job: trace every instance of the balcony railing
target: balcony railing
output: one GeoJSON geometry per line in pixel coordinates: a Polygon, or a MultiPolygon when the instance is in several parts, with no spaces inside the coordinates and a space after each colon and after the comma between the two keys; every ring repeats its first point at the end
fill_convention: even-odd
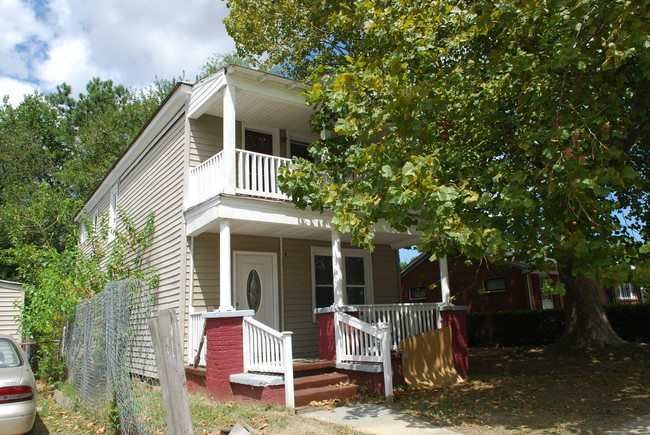
{"type": "MultiPolygon", "coordinates": [[[[282,158],[244,150],[236,150],[235,156],[236,160],[235,193],[245,195],[284,200],[288,199],[287,195],[281,192],[277,184],[279,168],[288,163],[290,159],[282,158]]],[[[220,152],[200,165],[190,170],[189,177],[188,206],[190,207],[215,197],[224,192],[226,185],[224,153],[220,152]]]]}

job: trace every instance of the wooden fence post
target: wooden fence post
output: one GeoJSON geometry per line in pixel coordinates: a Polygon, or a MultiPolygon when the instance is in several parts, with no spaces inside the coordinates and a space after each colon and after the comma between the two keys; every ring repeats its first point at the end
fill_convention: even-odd
{"type": "Polygon", "coordinates": [[[149,323],[157,365],[164,405],[166,413],[167,428],[166,433],[173,435],[194,435],[189,402],[189,397],[183,363],[183,355],[175,309],[166,309],[158,312],[158,318],[152,319],[149,323]]]}

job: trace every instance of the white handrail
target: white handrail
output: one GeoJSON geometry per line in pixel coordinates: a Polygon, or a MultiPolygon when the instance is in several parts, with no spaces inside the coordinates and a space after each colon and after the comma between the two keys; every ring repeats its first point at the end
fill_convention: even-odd
{"type": "Polygon", "coordinates": [[[383,372],[386,400],[391,401],[393,396],[391,352],[391,330],[389,325],[385,324],[374,326],[357,318],[341,312],[335,312],[335,338],[337,350],[336,355],[337,363],[352,362],[381,363],[383,372]]]}
{"type": "Polygon", "coordinates": [[[354,307],[359,310],[360,318],[369,323],[373,324],[388,323],[391,325],[392,347],[395,350],[399,349],[402,340],[413,336],[439,328],[437,321],[442,304],[438,303],[402,303],[400,304],[379,304],[359,305],[354,307]]]}
{"type": "Polygon", "coordinates": [[[286,407],[295,408],[293,372],[292,341],[292,332],[279,332],[250,317],[243,317],[243,338],[244,372],[284,373],[286,407]]]}

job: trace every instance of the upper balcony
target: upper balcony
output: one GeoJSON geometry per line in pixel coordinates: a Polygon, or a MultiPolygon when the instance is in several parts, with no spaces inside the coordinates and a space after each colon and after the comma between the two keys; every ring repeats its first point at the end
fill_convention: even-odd
{"type": "MultiPolygon", "coordinates": [[[[286,165],[290,159],[237,149],[235,155],[236,156],[234,193],[237,194],[270,199],[289,200],[288,196],[283,193],[278,187],[277,180],[279,169],[282,165],[286,165]]],[[[200,165],[191,169],[189,173],[187,207],[192,207],[228,191],[227,185],[228,179],[225,175],[228,171],[224,159],[224,152],[222,151],[200,165]]]]}

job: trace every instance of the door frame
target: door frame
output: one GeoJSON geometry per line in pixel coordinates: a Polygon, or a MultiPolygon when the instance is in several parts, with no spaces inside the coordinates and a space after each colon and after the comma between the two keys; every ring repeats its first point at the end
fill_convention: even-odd
{"type": "Polygon", "coordinates": [[[246,256],[271,257],[271,262],[272,284],[271,282],[272,297],[273,325],[267,325],[279,331],[280,325],[279,298],[278,261],[278,255],[276,252],[260,251],[233,251],[233,270],[232,274],[233,278],[233,284],[234,296],[233,301],[235,304],[242,301],[238,301],[238,281],[237,269],[239,262],[238,256],[246,256]]]}

